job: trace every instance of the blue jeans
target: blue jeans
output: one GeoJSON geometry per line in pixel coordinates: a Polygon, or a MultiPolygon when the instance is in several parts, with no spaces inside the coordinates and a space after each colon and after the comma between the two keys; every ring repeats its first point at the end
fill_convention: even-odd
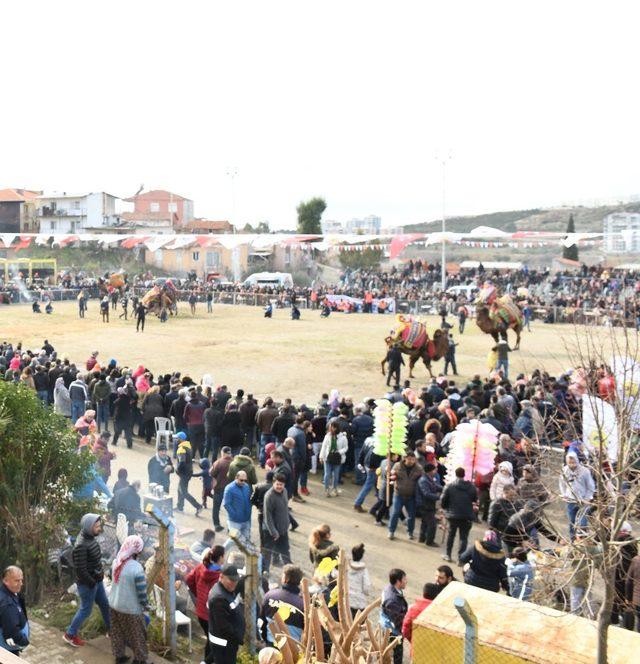
{"type": "Polygon", "coordinates": [[[504,377],[508,379],[508,369],[509,363],[508,359],[499,360],[501,359],[499,359],[496,366],[496,371],[500,370],[502,368],[504,373],[504,377]]]}
{"type": "Polygon", "coordinates": [[[80,599],[80,606],[66,632],[71,636],[77,635],[82,626],[92,612],[94,601],[100,609],[107,630],[110,630],[110,613],[108,599],[102,582],[98,582],[93,588],[80,584],[77,585],[78,594],[80,599]]]}
{"type": "Polygon", "coordinates": [[[264,468],[266,462],[265,449],[266,445],[272,442],[275,442],[275,436],[272,434],[268,434],[260,433],[259,456],[259,462],[260,466],[264,468]]]}
{"type": "Polygon", "coordinates": [[[415,520],[415,500],[413,496],[406,498],[401,497],[398,493],[394,493],[390,519],[389,524],[389,532],[395,532],[402,508],[405,507],[407,512],[407,528],[409,535],[413,535],[415,520]]]}
{"type": "Polygon", "coordinates": [[[355,500],[355,505],[360,506],[363,504],[365,499],[371,490],[375,488],[377,475],[375,470],[368,470],[367,472],[365,481],[363,486],[355,500]]]}
{"type": "Polygon", "coordinates": [[[582,507],[582,506],[577,503],[567,502],[567,513],[569,520],[569,529],[570,537],[573,541],[575,535],[576,525],[582,529],[588,525],[586,510],[583,509],[577,524],[576,523],[576,519],[582,507]]]}
{"type": "Polygon", "coordinates": [[[71,417],[73,424],[84,414],[85,410],[85,400],[81,401],[73,400],[71,403],[71,417]]]}
{"type": "Polygon", "coordinates": [[[49,401],[48,398],[48,391],[46,390],[40,390],[36,392],[38,397],[43,403],[43,404],[47,405],[49,401]]]}
{"type": "Polygon", "coordinates": [[[97,403],[96,418],[97,425],[98,431],[101,431],[101,424],[105,425],[103,430],[108,431],[109,416],[109,402],[103,403],[97,403]]]}
{"type": "Polygon", "coordinates": [[[324,474],[323,483],[326,490],[329,490],[330,488],[337,489],[339,484],[340,472],[342,465],[340,464],[332,465],[325,461],[324,466],[324,474]]]}
{"type": "MultiPolygon", "coordinates": [[[[246,539],[250,541],[251,537],[251,521],[243,522],[234,522],[228,519],[227,520],[227,530],[237,529],[246,539]]],[[[235,543],[230,537],[224,544],[225,551],[228,551],[235,543]]]]}

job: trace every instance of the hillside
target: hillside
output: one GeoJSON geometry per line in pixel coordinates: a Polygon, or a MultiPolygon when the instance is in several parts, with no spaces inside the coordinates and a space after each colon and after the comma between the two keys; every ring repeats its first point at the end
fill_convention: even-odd
{"type": "MultiPolygon", "coordinates": [[[[540,231],[565,231],[570,214],[574,216],[576,232],[595,232],[602,231],[604,217],[613,212],[640,212],[640,202],[611,206],[589,207],[584,206],[497,212],[478,215],[447,218],[447,230],[454,232],[468,232],[478,226],[488,226],[500,229],[506,232],[514,232],[519,230],[540,231]]],[[[405,232],[427,232],[440,230],[440,219],[429,223],[423,223],[405,226],[405,232]]]]}

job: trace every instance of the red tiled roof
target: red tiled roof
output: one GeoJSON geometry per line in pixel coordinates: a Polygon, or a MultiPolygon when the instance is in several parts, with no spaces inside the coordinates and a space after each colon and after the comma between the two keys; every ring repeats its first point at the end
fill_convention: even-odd
{"type": "Polygon", "coordinates": [[[226,220],[193,220],[183,225],[183,228],[189,230],[223,231],[231,231],[233,228],[232,224],[226,220]]]}
{"type": "Polygon", "coordinates": [[[191,200],[177,194],[164,190],[153,190],[141,193],[125,199],[123,200],[130,202],[134,202],[138,200],[166,201],[175,200],[173,201],[182,200],[191,200]]]}
{"type": "Polygon", "coordinates": [[[0,190],[0,202],[22,202],[34,199],[42,193],[23,189],[14,189],[10,188],[6,189],[0,190]]]}

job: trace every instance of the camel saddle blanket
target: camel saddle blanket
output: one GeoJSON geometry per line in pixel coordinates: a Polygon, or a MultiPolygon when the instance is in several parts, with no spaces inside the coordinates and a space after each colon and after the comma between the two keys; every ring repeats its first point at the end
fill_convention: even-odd
{"type": "Polygon", "coordinates": [[[492,321],[498,324],[502,324],[508,327],[515,324],[522,324],[522,312],[509,295],[504,295],[497,298],[491,307],[489,315],[492,321]]]}
{"type": "Polygon", "coordinates": [[[412,321],[405,326],[400,335],[401,343],[408,349],[416,349],[424,346],[427,339],[427,333],[425,325],[417,321],[412,321]]]}
{"type": "Polygon", "coordinates": [[[146,307],[148,307],[152,301],[159,297],[161,293],[160,287],[155,286],[145,294],[140,302],[146,307]]]}

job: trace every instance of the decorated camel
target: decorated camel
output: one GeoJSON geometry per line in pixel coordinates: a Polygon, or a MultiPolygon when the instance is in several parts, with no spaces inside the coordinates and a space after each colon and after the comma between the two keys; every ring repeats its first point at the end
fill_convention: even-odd
{"type": "Polygon", "coordinates": [[[513,329],[516,335],[516,341],[515,350],[519,349],[521,334],[523,327],[523,313],[508,293],[498,297],[496,286],[488,282],[483,287],[476,301],[476,323],[483,332],[491,335],[496,343],[502,338],[506,341],[508,329],[513,329]]]}
{"type": "Polygon", "coordinates": [[[118,290],[121,294],[126,286],[127,276],[124,270],[113,274],[105,273],[104,277],[98,278],[97,283],[99,291],[101,296],[110,295],[113,290],[118,290]]]}
{"type": "MultiPolygon", "coordinates": [[[[415,320],[410,316],[396,315],[398,325],[385,340],[387,348],[396,345],[403,354],[409,355],[409,377],[413,379],[413,368],[420,358],[433,378],[431,363],[439,360],[445,356],[449,347],[447,331],[439,329],[434,332],[433,339],[430,340],[425,324],[415,320]]],[[[381,366],[383,375],[385,374],[386,358],[382,360],[381,366]]]]}
{"type": "Polygon", "coordinates": [[[177,315],[177,292],[172,282],[168,280],[162,285],[156,284],[142,297],[141,302],[145,307],[149,313],[154,313],[159,316],[164,308],[172,315],[177,315]]]}

